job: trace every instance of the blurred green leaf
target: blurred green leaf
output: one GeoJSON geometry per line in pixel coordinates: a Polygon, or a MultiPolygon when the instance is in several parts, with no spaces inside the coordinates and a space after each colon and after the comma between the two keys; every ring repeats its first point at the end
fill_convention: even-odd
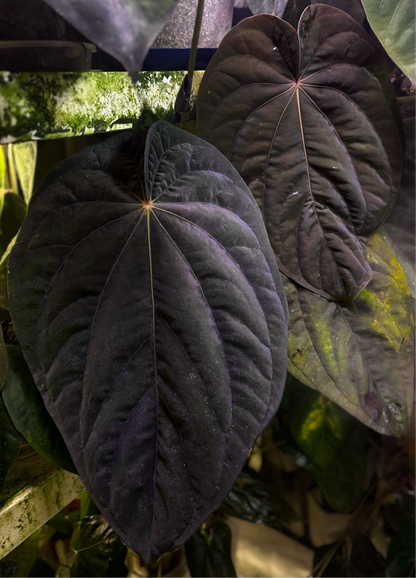
{"type": "Polygon", "coordinates": [[[354,539],[351,555],[348,557],[348,550],[345,543],[337,549],[333,544],[316,550],[314,560],[314,567],[316,570],[312,575],[333,578],[344,577],[361,578],[365,577],[378,578],[385,576],[385,563],[383,557],[376,550],[367,536],[360,534],[354,539]]]}
{"type": "Polygon", "coordinates": [[[48,521],[48,526],[50,526],[61,533],[67,536],[71,536],[74,528],[74,525],[79,522],[80,518],[80,510],[74,510],[69,514],[63,509],[54,516],[48,521]]]}
{"type": "Polygon", "coordinates": [[[235,577],[236,575],[231,556],[231,531],[228,525],[224,521],[216,520],[212,526],[208,531],[199,529],[185,544],[186,555],[189,569],[192,577],[235,577]]]}
{"type": "MultiPolygon", "coordinates": [[[[9,578],[13,576],[16,573],[17,569],[17,564],[13,562],[1,562],[0,560],[0,577],[5,578],[9,578]]],[[[1,147],[0,150],[1,152],[1,147]]]]}
{"type": "Polygon", "coordinates": [[[317,468],[325,469],[336,459],[340,451],[347,441],[350,434],[351,419],[345,411],[324,396],[313,390],[306,390],[291,419],[291,432],[299,448],[317,468]]]}
{"type": "Polygon", "coordinates": [[[8,245],[6,249],[1,257],[0,262],[0,274],[6,274],[7,272],[8,260],[10,253],[14,246],[17,239],[17,233],[11,240],[8,245]]]}
{"type": "Polygon", "coordinates": [[[9,369],[9,365],[7,349],[4,341],[3,332],[0,326],[0,390],[1,390],[5,381],[9,369]]]}
{"type": "Polygon", "coordinates": [[[81,502],[80,513],[80,517],[81,519],[87,516],[100,515],[100,511],[95,504],[87,490],[85,490],[80,498],[81,502]]]}
{"type": "Polygon", "coordinates": [[[23,438],[23,437],[16,429],[10,417],[6,407],[1,392],[0,395],[0,466],[0,493],[2,491],[7,474],[11,466],[18,454],[23,438]]]}
{"type": "Polygon", "coordinates": [[[415,513],[413,509],[412,514],[404,523],[399,530],[393,537],[388,551],[387,560],[388,569],[387,570],[387,576],[392,577],[402,577],[415,576],[415,513]]]}
{"type": "Polygon", "coordinates": [[[292,508],[281,495],[273,491],[263,483],[257,474],[250,468],[246,467],[240,474],[229,493],[221,505],[221,511],[228,515],[234,516],[255,523],[261,523],[274,528],[283,528],[298,518],[292,508]]]}
{"type": "Polygon", "coordinates": [[[324,469],[315,469],[314,473],[316,481],[325,499],[332,508],[341,513],[350,513],[355,507],[363,494],[365,487],[366,465],[366,452],[365,448],[366,438],[366,431],[364,426],[357,421],[354,425],[347,443],[343,447],[336,458],[329,466],[324,469]]]}
{"type": "Polygon", "coordinates": [[[20,185],[26,204],[29,203],[33,190],[33,185],[36,167],[37,149],[37,141],[28,141],[28,142],[13,144],[13,152],[16,170],[20,185]]]}
{"type": "Polygon", "coordinates": [[[5,145],[0,145],[0,190],[2,190],[6,189],[6,178],[7,180],[6,169],[7,171],[6,164],[5,149],[5,145]]]}
{"type": "Polygon", "coordinates": [[[8,245],[17,234],[26,216],[26,205],[23,199],[16,193],[11,192],[5,194],[1,197],[3,205],[0,216],[0,256],[2,256],[7,249],[8,245]]]}
{"type": "Polygon", "coordinates": [[[388,526],[387,530],[391,532],[396,533],[410,516],[412,516],[415,511],[416,504],[414,495],[410,495],[407,493],[403,494],[398,494],[394,503],[382,504],[381,511],[384,519],[388,526]]]}
{"type": "Polygon", "coordinates": [[[53,577],[55,576],[55,572],[48,563],[44,561],[39,558],[37,558],[33,566],[29,575],[29,578],[40,578],[38,577],[44,578],[53,577]]]}
{"type": "Polygon", "coordinates": [[[28,538],[24,541],[5,557],[5,561],[17,564],[17,571],[13,574],[13,578],[26,578],[29,576],[38,554],[38,550],[40,530],[37,530],[28,538]]]}
{"type": "Polygon", "coordinates": [[[16,428],[39,454],[66,470],[77,473],[65,443],[58,429],[46,409],[41,395],[37,389],[20,348],[13,346],[7,346],[9,361],[9,371],[3,389],[3,399],[12,420],[16,428]]]}
{"type": "Polygon", "coordinates": [[[71,541],[71,549],[78,555],[71,569],[71,577],[100,577],[105,576],[109,566],[110,561],[115,560],[120,554],[124,547],[120,539],[101,515],[84,517],[77,525],[71,541]]]}

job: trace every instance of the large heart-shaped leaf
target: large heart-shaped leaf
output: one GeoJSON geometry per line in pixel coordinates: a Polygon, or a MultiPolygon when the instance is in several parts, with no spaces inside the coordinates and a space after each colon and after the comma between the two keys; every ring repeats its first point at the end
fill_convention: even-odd
{"type": "Polygon", "coordinates": [[[86,37],[121,62],[134,78],[142,67],[143,62],[151,45],[167,20],[179,0],[116,0],[118,2],[97,0],[44,0],[55,10],[86,37]]]}
{"type": "Polygon", "coordinates": [[[416,212],[415,145],[415,99],[406,97],[398,100],[402,116],[405,138],[405,153],[402,178],[399,198],[393,212],[385,224],[385,228],[392,240],[397,257],[405,272],[412,295],[416,298],[415,275],[416,252],[415,247],[416,212]]]}
{"type": "Polygon", "coordinates": [[[369,238],[367,249],[373,275],[371,281],[355,300],[356,312],[350,310],[298,286],[282,274],[290,311],[289,332],[289,371],[303,383],[318,390],[369,426],[382,433],[401,435],[407,428],[413,404],[414,364],[414,343],[412,310],[410,294],[404,273],[382,233],[377,232],[369,238]]]}
{"type": "Polygon", "coordinates": [[[244,20],[226,36],[204,74],[198,98],[198,134],[216,145],[232,162],[249,186],[262,210],[271,243],[282,271],[303,286],[327,298],[350,303],[371,278],[371,270],[366,261],[365,252],[357,237],[369,235],[388,217],[397,199],[402,163],[402,146],[396,122],[400,122],[393,92],[380,49],[357,22],[341,11],[329,6],[316,5],[306,8],[299,23],[298,34],[290,24],[271,15],[260,15],[244,20]]]}
{"type": "Polygon", "coordinates": [[[276,411],[284,384],[287,349],[287,322],[284,292],[258,206],[236,171],[216,149],[200,139],[162,122],[151,127],[145,143],[143,133],[125,133],[66,161],[48,176],[36,194],[9,261],[10,308],[18,338],[46,405],[64,437],[82,479],[98,507],[125,542],[148,562],[187,540],[225,497],[246,459],[250,447],[276,411]]]}
{"type": "Polygon", "coordinates": [[[415,5],[414,0],[362,0],[362,2],[366,15],[371,26],[387,52],[392,59],[412,81],[413,85],[416,81],[415,36],[415,5]]]}

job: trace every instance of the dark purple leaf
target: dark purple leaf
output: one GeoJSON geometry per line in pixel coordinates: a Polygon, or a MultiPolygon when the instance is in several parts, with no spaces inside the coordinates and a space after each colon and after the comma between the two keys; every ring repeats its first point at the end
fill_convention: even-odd
{"type": "Polygon", "coordinates": [[[306,8],[299,23],[298,34],[290,24],[271,15],[260,15],[244,20],[227,35],[205,72],[199,93],[197,108],[199,135],[217,146],[232,162],[249,186],[263,213],[270,240],[282,271],[299,284],[327,298],[350,303],[371,278],[371,271],[359,238],[368,236],[388,217],[396,202],[402,166],[402,149],[398,126],[397,104],[379,47],[355,21],[343,12],[330,6],[316,5],[306,8]]]}
{"type": "Polygon", "coordinates": [[[119,60],[130,73],[135,77],[142,67],[143,62],[151,45],[167,20],[179,0],[120,0],[114,1],[90,0],[44,0],[55,10],[86,37],[98,46],[119,60]]]}
{"type": "Polygon", "coordinates": [[[10,258],[9,288],[11,312],[20,343],[46,405],[63,436],[82,479],[97,506],[122,539],[148,562],[186,541],[225,498],[244,463],[249,450],[278,407],[285,378],[287,347],[287,307],[275,259],[256,203],[234,168],[215,148],[200,139],[162,122],[151,127],[145,142],[142,132],[123,134],[67,160],[48,176],[33,198],[30,210],[10,258]]]}

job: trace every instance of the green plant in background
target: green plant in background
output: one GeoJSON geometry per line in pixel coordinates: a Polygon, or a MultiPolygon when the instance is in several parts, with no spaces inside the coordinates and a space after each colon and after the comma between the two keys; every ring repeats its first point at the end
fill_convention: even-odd
{"type": "MultiPolygon", "coordinates": [[[[224,40],[204,75],[197,101],[197,134],[214,144],[236,169],[209,144],[160,122],[147,131],[128,132],[67,160],[38,189],[16,247],[11,251],[9,283],[12,323],[8,311],[3,311],[4,348],[1,437],[8,449],[0,454],[0,481],[5,478],[24,436],[42,456],[74,472],[73,460],[91,495],[85,494],[74,513],[61,513],[0,563],[0,575],[125,576],[126,543],[143,557],[146,575],[163,575],[163,553],[184,543],[191,576],[235,576],[228,516],[276,528],[314,551],[314,576],[414,576],[414,485],[410,455],[400,438],[407,430],[413,405],[413,326],[411,293],[401,265],[394,252],[397,235],[391,242],[382,225],[394,210],[400,187],[404,140],[408,154],[401,188],[411,197],[414,162],[409,156],[413,123],[403,123],[385,64],[382,47],[350,17],[331,6],[313,5],[299,16],[309,2],[250,2],[259,15],[236,26],[224,40]],[[318,491],[324,509],[350,516],[334,542],[318,547],[308,499],[318,491]],[[376,519],[392,539],[389,549],[373,546],[376,519]],[[248,465],[238,474],[261,431],[248,465]],[[296,524],[305,524],[302,536],[294,531],[296,524]],[[289,327],[286,375],[286,325],[289,327]],[[284,399],[277,410],[286,376],[284,399]],[[293,487],[304,497],[293,499],[293,487]],[[278,277],[271,245],[280,268],[278,277]]],[[[2,215],[13,215],[6,224],[2,264],[6,264],[31,195],[36,149],[29,142],[2,159],[2,215]]],[[[369,21],[390,55],[412,79],[408,46],[413,42],[404,18],[391,18],[391,2],[382,3],[385,15],[376,22],[366,2],[369,21]]],[[[83,18],[82,32],[127,64],[128,43],[113,49],[114,38],[131,37],[122,29],[130,7],[121,2],[115,37],[107,41],[91,18],[83,18]]],[[[87,4],[50,2],[76,26],[87,4]]],[[[146,25],[154,16],[146,2],[136,1],[134,16],[146,25]]],[[[407,208],[402,195],[392,216],[399,223],[407,208]]],[[[158,12],[159,29],[174,3],[168,3],[158,12]]],[[[399,246],[397,257],[408,255],[411,235],[399,246]]],[[[144,52],[126,65],[134,75],[144,52]]],[[[408,96],[405,119],[414,116],[414,104],[408,96]]],[[[403,260],[407,275],[411,278],[411,259],[403,260]]]]}

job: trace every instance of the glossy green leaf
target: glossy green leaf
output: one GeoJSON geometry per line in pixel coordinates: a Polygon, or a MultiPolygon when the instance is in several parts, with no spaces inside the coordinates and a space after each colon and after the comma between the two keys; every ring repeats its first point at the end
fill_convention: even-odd
{"type": "Polygon", "coordinates": [[[0,464],[0,494],[1,492],[8,472],[11,466],[18,454],[23,438],[23,437],[16,429],[10,417],[3,400],[2,394],[0,393],[0,464]]]}
{"type": "Polygon", "coordinates": [[[13,152],[16,169],[16,171],[25,202],[28,205],[33,192],[33,186],[36,167],[37,149],[37,141],[29,141],[29,142],[13,144],[13,152]]]}
{"type": "Polygon", "coordinates": [[[253,14],[268,13],[280,17],[284,14],[288,0],[246,0],[246,4],[253,14]]]}
{"type": "Polygon", "coordinates": [[[3,197],[3,205],[0,217],[0,255],[2,256],[7,249],[9,244],[18,232],[26,216],[26,205],[23,199],[18,194],[12,193],[6,193],[3,197]]]}
{"type": "Polygon", "coordinates": [[[416,299],[415,272],[416,254],[415,250],[416,210],[415,147],[415,98],[406,97],[398,100],[402,116],[405,138],[405,154],[402,179],[399,198],[393,212],[385,224],[385,228],[392,241],[395,253],[405,273],[412,294],[416,299]]]}
{"type": "Polygon", "coordinates": [[[74,531],[71,542],[71,550],[77,553],[77,557],[71,569],[71,577],[101,577],[106,575],[110,561],[114,560],[124,548],[123,544],[118,536],[101,515],[84,517],[77,525],[74,531]]]}
{"type": "Polygon", "coordinates": [[[92,42],[119,60],[130,73],[135,77],[142,67],[143,62],[151,45],[167,20],[179,0],[119,0],[115,2],[102,2],[102,0],[44,0],[72,25],[92,42]]]}
{"type": "Polygon", "coordinates": [[[199,90],[197,105],[198,134],[215,145],[234,165],[249,186],[263,213],[270,240],[282,272],[304,287],[327,298],[350,304],[371,278],[371,271],[359,238],[368,236],[389,216],[397,200],[402,167],[402,152],[397,105],[381,50],[360,25],[342,11],[320,4],[307,7],[300,20],[297,33],[290,24],[272,15],[259,15],[245,20],[231,30],[208,65],[199,90]]]}
{"type": "Polygon", "coordinates": [[[276,412],[282,394],[287,366],[287,308],[277,266],[257,204],[233,166],[211,145],[166,123],[155,123],[148,132],[125,132],[62,163],[38,189],[9,260],[9,303],[16,333],[44,402],[62,434],[89,494],[122,539],[148,562],[185,542],[220,504],[232,486],[256,439],[276,412]]]}
{"type": "Polygon", "coordinates": [[[385,576],[386,565],[382,555],[377,551],[368,537],[363,534],[358,534],[354,539],[351,551],[344,542],[331,557],[330,555],[334,549],[334,545],[325,546],[316,550],[314,560],[314,567],[319,567],[319,563],[323,563],[327,560],[329,554],[329,563],[320,570],[319,569],[312,575],[333,578],[343,577],[360,578],[366,577],[379,578],[385,576]]]}
{"type": "Polygon", "coordinates": [[[36,387],[29,369],[20,348],[13,346],[7,346],[9,361],[9,371],[3,389],[4,402],[16,428],[40,455],[67,470],[76,473],[77,472],[61,434],[46,409],[41,395],[36,387]]]}
{"type": "Polygon", "coordinates": [[[256,472],[247,467],[240,474],[231,490],[221,505],[221,511],[228,515],[240,518],[253,523],[264,524],[274,528],[281,528],[288,525],[296,519],[296,515],[292,508],[280,493],[274,491],[260,480],[256,472]]]}
{"type": "Polygon", "coordinates": [[[358,422],[355,422],[350,429],[350,434],[349,438],[329,465],[322,469],[314,468],[315,479],[322,492],[323,496],[330,506],[339,512],[348,514],[356,507],[365,490],[366,470],[366,449],[365,445],[366,437],[366,431],[364,426],[358,422]]]}
{"type": "Polygon", "coordinates": [[[30,537],[25,540],[6,557],[6,561],[15,563],[17,566],[17,571],[13,574],[14,578],[26,578],[29,576],[38,554],[40,530],[36,530],[30,537]]]}
{"type": "Polygon", "coordinates": [[[314,391],[310,390],[304,392],[303,398],[299,401],[290,423],[292,434],[299,448],[316,467],[326,469],[334,461],[349,438],[351,426],[351,419],[347,413],[324,396],[314,391]]]}
{"type": "Polygon", "coordinates": [[[204,530],[198,532],[186,542],[185,548],[188,566],[192,577],[235,577],[236,575],[231,556],[231,531],[229,526],[224,522],[220,520],[216,520],[208,531],[204,530]]]}
{"type": "Polygon", "coordinates": [[[415,5],[414,0],[361,0],[366,13],[369,23],[387,52],[392,59],[410,79],[414,86],[416,78],[415,38],[415,5]]]}
{"type": "Polygon", "coordinates": [[[370,427],[382,433],[401,435],[407,429],[413,402],[414,362],[414,326],[409,288],[403,271],[382,234],[378,232],[370,237],[367,246],[367,256],[373,272],[372,282],[355,299],[356,313],[302,288],[283,276],[290,311],[289,332],[289,371],[303,383],[319,391],[370,427]]]}
{"type": "Polygon", "coordinates": [[[117,578],[121,576],[126,576],[125,560],[128,552],[127,547],[123,546],[119,554],[115,558],[110,561],[106,572],[104,576],[110,578],[117,578]]]}

